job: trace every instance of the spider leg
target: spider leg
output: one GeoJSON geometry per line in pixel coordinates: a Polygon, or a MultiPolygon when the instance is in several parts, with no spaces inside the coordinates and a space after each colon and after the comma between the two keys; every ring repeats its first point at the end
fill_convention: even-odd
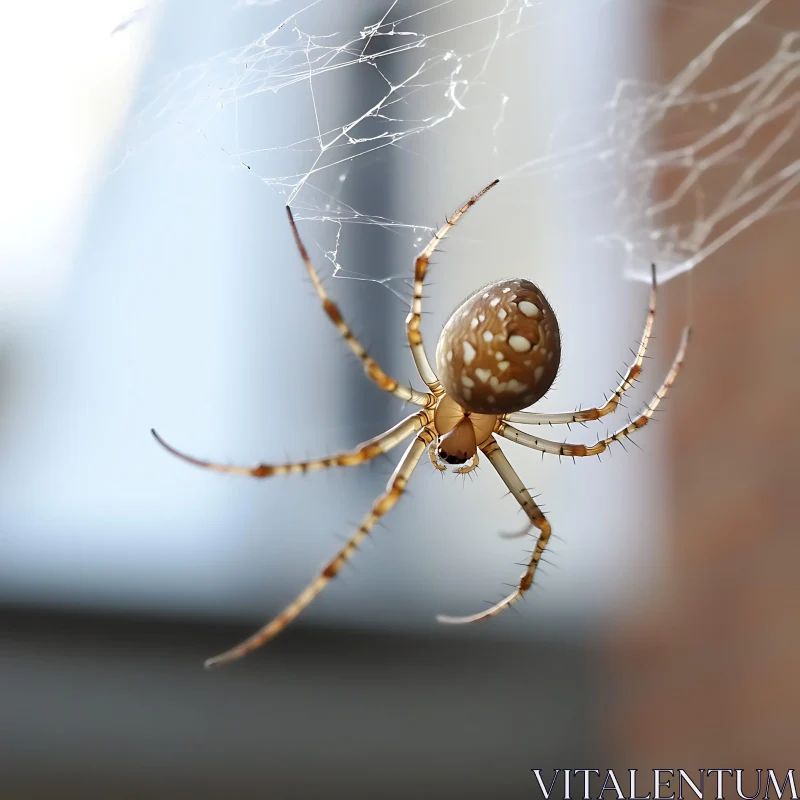
{"type": "Polygon", "coordinates": [[[271,621],[246,640],[228,651],[209,659],[205,663],[206,668],[214,667],[240,658],[261,646],[283,630],[300,614],[338,573],[343,565],[353,554],[362,540],[368,535],[378,520],[394,506],[403,493],[409,479],[425,450],[436,435],[426,427],[417,435],[404,454],[388,483],[385,491],[377,498],[368,514],[355,533],[302,592],[271,621]]]}
{"type": "Polygon", "coordinates": [[[432,420],[432,412],[423,410],[408,417],[387,431],[363,443],[353,450],[323,458],[276,465],[261,464],[251,467],[229,465],[198,459],[180,452],[165,442],[155,430],[151,430],[152,435],[168,452],[191,464],[220,472],[263,478],[277,475],[313,471],[335,466],[352,466],[360,464],[388,451],[399,444],[414,432],[420,430],[432,420]]]}
{"type": "Polygon", "coordinates": [[[377,363],[367,353],[344,320],[338,307],[328,296],[314,267],[299,234],[291,209],[287,205],[286,210],[297,247],[326,313],[344,338],[351,350],[362,363],[365,373],[382,389],[408,402],[425,407],[432,406],[434,399],[429,394],[419,392],[403,385],[386,374],[377,363]]]}
{"type": "Polygon", "coordinates": [[[624,376],[620,376],[620,382],[612,395],[608,398],[603,406],[572,412],[564,412],[548,414],[521,411],[505,414],[502,418],[508,422],[519,424],[568,424],[596,420],[616,410],[623,396],[632,386],[642,371],[642,367],[653,326],[656,308],[656,292],[657,286],[655,264],[652,264],[652,281],[648,312],[643,332],[635,359],[624,376]]]}
{"type": "Polygon", "coordinates": [[[532,525],[540,531],[529,564],[520,577],[518,587],[508,596],[484,611],[466,617],[453,617],[442,615],[436,616],[439,622],[450,624],[465,624],[489,618],[514,605],[532,585],[535,572],[551,536],[551,526],[539,508],[493,437],[480,448],[495,469],[527,515],[532,525]]]}
{"type": "Polygon", "coordinates": [[[476,451],[471,458],[469,463],[453,471],[456,474],[460,474],[464,475],[469,473],[477,469],[479,464],[479,458],[476,451]]]}
{"type": "Polygon", "coordinates": [[[683,361],[691,330],[687,327],[684,331],[677,355],[662,385],[640,415],[608,437],[601,439],[594,445],[570,444],[539,438],[523,432],[501,420],[497,424],[494,432],[511,441],[542,452],[562,456],[582,457],[598,455],[603,452],[615,441],[619,441],[628,436],[636,430],[645,426],[675,380],[683,361]]]}
{"type": "Polygon", "coordinates": [[[436,451],[436,447],[437,441],[435,438],[431,443],[428,449],[429,458],[431,462],[436,469],[441,472],[447,472],[447,467],[440,464],[437,458],[436,451]]]}
{"type": "Polygon", "coordinates": [[[474,195],[441,227],[415,261],[412,307],[406,321],[408,340],[417,369],[422,379],[433,393],[438,396],[442,394],[443,389],[427,358],[424,347],[420,330],[422,307],[422,298],[424,279],[431,256],[447,233],[464,213],[470,209],[482,196],[498,183],[500,179],[494,181],[474,195]]]}

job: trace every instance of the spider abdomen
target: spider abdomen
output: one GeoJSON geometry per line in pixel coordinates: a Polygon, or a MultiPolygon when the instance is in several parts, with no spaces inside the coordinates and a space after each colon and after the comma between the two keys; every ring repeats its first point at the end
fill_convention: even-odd
{"type": "Polygon", "coordinates": [[[467,411],[488,414],[501,414],[520,410],[534,403],[546,393],[554,381],[560,361],[560,336],[556,317],[546,298],[532,282],[522,279],[498,281],[479,290],[459,306],[447,322],[439,339],[436,355],[439,378],[446,392],[467,411]]]}

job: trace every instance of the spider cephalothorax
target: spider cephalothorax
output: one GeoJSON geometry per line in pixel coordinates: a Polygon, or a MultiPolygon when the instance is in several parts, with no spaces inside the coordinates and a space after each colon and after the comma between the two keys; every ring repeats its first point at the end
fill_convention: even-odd
{"type": "Polygon", "coordinates": [[[325,311],[363,365],[366,374],[382,389],[421,408],[387,431],[351,451],[327,457],[287,464],[262,464],[252,467],[231,466],[189,457],[168,445],[153,430],[153,435],[167,450],[189,463],[223,472],[260,477],[360,464],[392,449],[414,435],[388,483],[355,533],[295,600],[259,631],[232,649],[206,662],[209,667],[237,659],[265,643],[297,617],[337,573],[378,521],[398,501],[426,448],[435,467],[443,472],[450,465],[461,465],[455,471],[463,474],[476,468],[480,449],[528,517],[530,528],[539,530],[534,549],[514,591],[488,609],[467,617],[437,617],[441,622],[466,623],[492,617],[517,602],[530,587],[551,534],[550,524],[497,444],[496,436],[545,453],[576,457],[599,455],[611,445],[646,425],[675,378],[683,360],[689,332],[685,330],[678,353],[663,384],[639,416],[591,446],[544,439],[524,432],[511,424],[548,425],[590,422],[613,412],[640,373],[655,316],[655,267],[647,321],[635,359],[611,396],[600,406],[582,411],[542,414],[520,410],[541,399],[554,380],[560,362],[560,336],[555,314],[539,289],[525,278],[496,282],[471,295],[446,322],[437,349],[438,377],[429,364],[420,331],[423,285],[430,257],[456,221],[490,189],[498,183],[497,179],[466,202],[431,240],[415,261],[413,299],[405,326],[415,365],[429,391],[421,392],[406,387],[383,372],[350,331],[337,306],[328,297],[302,243],[290,209],[286,209],[297,246],[325,311]]]}
{"type": "Polygon", "coordinates": [[[438,469],[444,472],[447,468],[438,462],[436,455],[443,463],[451,465],[462,465],[471,462],[468,466],[459,468],[454,471],[461,474],[472,471],[477,465],[477,450],[491,435],[497,420],[497,414],[488,414],[474,413],[458,404],[450,395],[445,393],[436,402],[433,421],[433,425],[439,438],[431,446],[429,451],[432,463],[438,469]]]}

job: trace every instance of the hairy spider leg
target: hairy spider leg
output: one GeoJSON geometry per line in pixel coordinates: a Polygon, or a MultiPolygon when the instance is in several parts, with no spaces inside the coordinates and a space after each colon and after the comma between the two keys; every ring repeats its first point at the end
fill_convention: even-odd
{"type": "Polygon", "coordinates": [[[425,407],[431,407],[435,398],[428,394],[419,392],[403,385],[385,373],[375,360],[371,358],[347,325],[337,305],[329,298],[315,269],[299,234],[291,209],[287,205],[286,210],[296,244],[317,293],[322,303],[323,309],[344,338],[351,350],[362,363],[365,373],[382,389],[408,402],[425,407]]]}
{"type": "Polygon", "coordinates": [[[466,624],[490,618],[516,603],[531,586],[540,560],[548,544],[551,534],[551,527],[545,516],[535,502],[497,443],[493,436],[480,448],[525,512],[533,526],[540,531],[528,566],[520,577],[518,587],[508,596],[484,611],[464,617],[438,616],[437,621],[448,624],[466,624]]]}
{"type": "Polygon", "coordinates": [[[603,406],[572,412],[546,413],[527,412],[523,411],[504,414],[503,421],[519,424],[568,424],[596,420],[616,410],[623,396],[632,386],[642,371],[642,367],[653,326],[656,308],[656,295],[657,285],[655,264],[651,264],[652,280],[648,312],[643,332],[635,359],[628,369],[625,375],[621,377],[619,385],[603,406]]]}
{"type": "Polygon", "coordinates": [[[207,668],[212,668],[240,658],[260,647],[284,629],[303,611],[339,572],[344,563],[350,558],[364,538],[370,533],[377,521],[393,507],[402,495],[409,479],[425,450],[436,435],[426,427],[417,435],[404,454],[389,481],[386,489],[375,501],[369,513],[351,538],[327,564],[303,591],[270,622],[237,646],[204,662],[207,668]]]}
{"type": "Polygon", "coordinates": [[[495,429],[495,433],[509,440],[527,447],[547,453],[562,456],[582,457],[598,455],[603,452],[615,441],[622,440],[647,424],[657,407],[672,385],[681,367],[690,335],[690,328],[685,328],[677,355],[662,385],[640,415],[611,435],[592,445],[562,443],[533,436],[513,427],[501,419],[495,429]]]}
{"type": "Polygon", "coordinates": [[[421,322],[423,285],[430,258],[446,234],[465,213],[487,192],[499,182],[499,177],[474,195],[454,213],[452,217],[441,227],[415,261],[415,269],[411,310],[406,321],[407,336],[416,367],[421,377],[434,395],[439,396],[445,392],[426,356],[420,329],[421,322]]]}
{"type": "Polygon", "coordinates": [[[198,459],[180,452],[165,442],[156,431],[151,429],[152,435],[168,452],[193,465],[220,472],[262,478],[285,474],[295,474],[324,469],[333,466],[355,466],[387,452],[432,421],[432,412],[426,409],[409,416],[387,431],[360,445],[354,450],[322,458],[276,465],[261,464],[251,467],[229,465],[198,459]]]}

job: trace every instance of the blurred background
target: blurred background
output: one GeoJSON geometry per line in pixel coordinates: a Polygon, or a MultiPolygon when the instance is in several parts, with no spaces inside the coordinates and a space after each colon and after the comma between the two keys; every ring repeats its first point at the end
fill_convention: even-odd
{"type": "MultiPolygon", "coordinates": [[[[622,0],[603,2],[283,2],[82,0],[0,10],[0,66],[10,118],[0,134],[0,795],[4,797],[406,797],[528,797],[539,792],[531,768],[790,767],[796,747],[798,614],[791,573],[798,544],[794,430],[788,422],[800,391],[792,360],[800,326],[796,312],[800,162],[800,7],[792,0],[708,0],[690,5],[622,0]],[[487,282],[521,275],[541,285],[558,315],[563,339],[562,373],[537,411],[593,406],[613,390],[644,325],[649,261],[657,261],[662,282],[651,360],[627,407],[634,413],[662,381],[685,323],[695,326],[689,356],[664,410],[626,453],[572,464],[503,442],[503,449],[545,508],[558,538],[526,604],[484,626],[446,628],[434,615],[472,613],[505,594],[530,543],[497,536],[523,526],[518,509],[488,466],[467,482],[421,463],[406,495],[339,578],[282,637],[239,664],[206,674],[201,661],[248,635],[292,598],[354,528],[390,475],[398,453],[357,468],[259,482],[204,472],[168,456],[149,436],[151,426],[186,453],[233,463],[273,462],[336,453],[387,429],[409,411],[369,383],[323,313],[291,240],[283,208],[288,201],[329,291],[371,353],[393,376],[418,387],[403,328],[414,256],[445,216],[498,174],[502,183],[462,220],[433,265],[423,331],[431,358],[440,328],[460,299],[487,282]]],[[[587,443],[605,430],[560,433],[587,443]]]]}

